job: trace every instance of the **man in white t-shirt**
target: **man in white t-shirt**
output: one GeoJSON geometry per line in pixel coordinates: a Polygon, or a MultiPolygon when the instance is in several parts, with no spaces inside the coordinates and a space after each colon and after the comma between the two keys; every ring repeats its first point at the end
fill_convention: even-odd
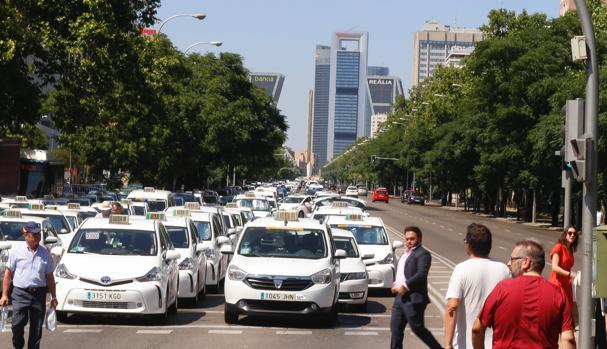
{"type": "MultiPolygon", "coordinates": [[[[465,349],[472,348],[471,332],[473,324],[479,313],[487,297],[498,282],[510,276],[508,267],[503,263],[497,262],[489,259],[492,242],[491,232],[485,225],[473,223],[468,226],[465,241],[467,248],[468,260],[456,265],[451,277],[446,295],[447,304],[444,321],[445,337],[445,349],[465,349]]],[[[485,337],[485,348],[492,348],[492,331],[488,328],[485,337]]]]}

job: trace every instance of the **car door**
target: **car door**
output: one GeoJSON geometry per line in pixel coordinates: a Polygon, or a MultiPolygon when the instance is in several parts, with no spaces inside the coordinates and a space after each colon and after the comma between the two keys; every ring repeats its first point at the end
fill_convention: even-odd
{"type": "Polygon", "coordinates": [[[193,267],[192,274],[197,276],[197,291],[201,289],[201,280],[204,285],[204,276],[201,271],[204,269],[202,264],[203,258],[202,259],[203,253],[197,253],[196,250],[198,243],[198,235],[196,226],[191,222],[193,221],[188,221],[188,230],[189,234],[190,244],[189,248],[193,267]]]}
{"type": "Polygon", "coordinates": [[[169,293],[168,298],[168,302],[167,306],[172,303],[177,296],[178,279],[178,269],[176,266],[176,261],[172,260],[168,261],[165,258],[167,251],[171,249],[172,245],[171,245],[169,236],[163,224],[159,224],[158,234],[160,243],[160,248],[161,252],[160,255],[162,259],[160,262],[162,273],[165,282],[162,287],[168,289],[169,293]]]}
{"type": "Polygon", "coordinates": [[[222,278],[227,268],[228,260],[228,255],[219,253],[221,247],[217,241],[219,236],[225,236],[223,231],[221,227],[221,218],[217,215],[213,215],[213,228],[212,226],[213,231],[212,244],[214,250],[219,254],[218,279],[219,280],[222,278]]]}

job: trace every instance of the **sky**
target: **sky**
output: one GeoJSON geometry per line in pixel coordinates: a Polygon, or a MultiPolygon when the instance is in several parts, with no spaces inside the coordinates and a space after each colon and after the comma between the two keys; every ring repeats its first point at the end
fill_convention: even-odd
{"type": "Polygon", "coordinates": [[[206,1],[183,0],[161,0],[161,6],[156,14],[159,21],[176,14],[204,13],[208,16],[202,21],[187,17],[176,18],[165,24],[163,31],[180,51],[184,51],[190,45],[197,42],[223,41],[223,46],[198,45],[191,50],[203,54],[207,52],[231,52],[240,54],[243,58],[245,67],[252,72],[271,72],[284,74],[285,80],[278,105],[289,126],[286,145],[296,151],[305,150],[307,142],[308,92],[314,87],[315,45],[331,45],[331,33],[338,31],[365,31],[369,33],[368,54],[368,65],[389,67],[391,74],[401,78],[406,92],[411,86],[413,39],[414,32],[420,30],[425,21],[432,19],[452,26],[476,28],[487,22],[487,15],[492,8],[504,8],[518,12],[524,9],[529,13],[541,12],[550,17],[557,17],[559,13],[559,0],[426,0],[422,1],[390,0],[213,0],[206,1]]]}

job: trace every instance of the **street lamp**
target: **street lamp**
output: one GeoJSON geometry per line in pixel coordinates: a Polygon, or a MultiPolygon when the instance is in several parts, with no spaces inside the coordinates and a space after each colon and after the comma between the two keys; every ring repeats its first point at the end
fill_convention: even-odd
{"type": "Polygon", "coordinates": [[[221,41],[211,41],[209,42],[198,42],[188,46],[184,52],[184,54],[186,53],[191,49],[196,46],[206,44],[206,45],[210,45],[218,47],[222,46],[223,42],[221,41]]]}
{"type": "Polygon", "coordinates": [[[206,18],[206,14],[202,13],[194,13],[190,14],[179,14],[168,17],[168,18],[161,22],[160,26],[158,30],[158,34],[160,34],[164,25],[171,20],[178,17],[191,17],[200,20],[202,20],[206,18]]]}

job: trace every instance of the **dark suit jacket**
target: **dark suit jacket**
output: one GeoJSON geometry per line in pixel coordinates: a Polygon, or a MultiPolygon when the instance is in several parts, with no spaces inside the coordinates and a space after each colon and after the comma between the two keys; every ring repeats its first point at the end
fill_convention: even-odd
{"type": "Polygon", "coordinates": [[[407,259],[404,268],[406,283],[409,290],[403,297],[403,302],[420,303],[429,303],[427,283],[427,279],[431,263],[431,254],[420,244],[407,259]]]}

